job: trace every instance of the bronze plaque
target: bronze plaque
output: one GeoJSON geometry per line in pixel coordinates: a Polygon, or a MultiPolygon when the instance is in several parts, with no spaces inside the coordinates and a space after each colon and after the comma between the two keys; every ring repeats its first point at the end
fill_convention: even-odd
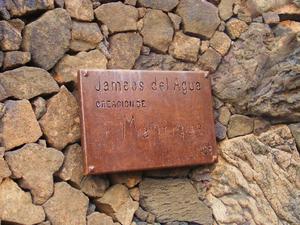
{"type": "Polygon", "coordinates": [[[143,71],[115,70],[93,70],[87,71],[81,70],[78,75],[81,106],[82,143],[84,154],[85,174],[94,174],[151,169],[165,168],[212,163],[217,160],[217,156],[210,79],[206,77],[206,72],[143,71]]]}

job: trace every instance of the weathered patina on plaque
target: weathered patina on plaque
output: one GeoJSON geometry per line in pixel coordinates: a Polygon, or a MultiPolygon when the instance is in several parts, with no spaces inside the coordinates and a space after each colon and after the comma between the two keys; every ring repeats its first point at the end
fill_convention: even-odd
{"type": "Polygon", "coordinates": [[[81,107],[82,144],[84,152],[85,173],[90,174],[164,168],[212,163],[217,160],[216,142],[215,138],[210,79],[206,77],[206,72],[201,71],[195,72],[152,71],[106,70],[83,70],[78,73],[81,107]]]}

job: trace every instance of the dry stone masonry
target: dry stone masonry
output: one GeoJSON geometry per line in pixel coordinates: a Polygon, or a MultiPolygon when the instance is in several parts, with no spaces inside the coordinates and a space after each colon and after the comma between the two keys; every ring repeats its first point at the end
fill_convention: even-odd
{"type": "Polygon", "coordinates": [[[24,225],[181,225],[195,224],[206,225],[300,225],[300,1],[294,0],[87,0],[0,0],[0,223],[24,225]],[[77,81],[77,72],[80,68],[103,69],[186,70],[209,70],[213,89],[216,136],[218,141],[219,161],[215,165],[154,171],[145,171],[105,175],[84,175],[81,144],[77,81]]]}

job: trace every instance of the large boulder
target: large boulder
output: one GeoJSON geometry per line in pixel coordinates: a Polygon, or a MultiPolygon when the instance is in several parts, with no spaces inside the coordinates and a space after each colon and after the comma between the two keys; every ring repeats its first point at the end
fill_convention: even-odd
{"type": "MultiPolygon", "coordinates": [[[[33,67],[21,67],[14,70],[7,71],[3,73],[0,73],[0,84],[4,89],[7,97],[13,97],[19,99],[30,99],[39,95],[44,94],[49,94],[54,93],[59,91],[59,88],[57,84],[50,74],[46,71],[42,69],[33,67]]],[[[4,96],[0,97],[4,99],[4,96]]]]}
{"type": "Polygon", "coordinates": [[[242,34],[240,38],[234,45],[226,56],[216,72],[213,76],[213,90],[215,95],[220,99],[225,102],[231,103],[240,114],[248,114],[256,116],[267,116],[278,122],[296,121],[300,121],[300,101],[299,97],[300,83],[299,68],[298,68],[300,52],[299,48],[300,44],[296,39],[294,34],[286,33],[282,36],[274,38],[268,25],[257,23],[253,23],[249,26],[249,30],[242,34]]]}
{"type": "Polygon", "coordinates": [[[200,0],[182,0],[177,7],[176,11],[178,15],[182,16],[183,22],[183,29],[185,33],[191,33],[191,34],[206,38],[210,38],[213,35],[220,23],[220,20],[218,14],[218,8],[211,3],[204,0],[198,1],[200,0]]]}
{"type": "Polygon", "coordinates": [[[149,212],[153,213],[155,215],[158,222],[163,223],[178,221],[182,221],[206,225],[211,225],[213,220],[211,211],[203,202],[199,200],[196,189],[193,186],[187,179],[151,179],[149,178],[142,181],[140,185],[140,190],[141,196],[140,202],[143,208],[149,212]]]}
{"type": "Polygon", "coordinates": [[[101,51],[97,50],[93,50],[89,52],[81,52],[76,55],[72,56],[73,55],[65,55],[54,68],[54,77],[58,83],[63,83],[61,84],[67,83],[73,81],[73,82],[77,82],[77,74],[78,70],[83,68],[96,69],[106,69],[107,60],[103,53],[101,51]]]}
{"type": "Polygon", "coordinates": [[[33,142],[37,141],[42,134],[40,127],[37,121],[31,105],[28,100],[21,100],[17,101],[9,100],[5,102],[6,111],[0,123],[2,139],[2,146],[4,146],[6,150],[9,150],[16,147],[24,144],[33,142]]]}
{"type": "Polygon", "coordinates": [[[98,20],[102,23],[106,25],[111,33],[129,31],[137,30],[138,11],[135,7],[128,5],[126,5],[120,2],[114,2],[110,3],[104,4],[95,9],[95,15],[97,19],[98,20]]]}
{"type": "Polygon", "coordinates": [[[15,178],[20,179],[20,185],[24,188],[30,190],[33,196],[33,202],[36,204],[42,204],[52,196],[53,190],[53,173],[57,171],[60,167],[62,165],[64,156],[61,152],[55,149],[51,148],[47,148],[35,143],[30,143],[32,144],[27,144],[20,149],[6,153],[5,157],[10,168],[15,178]]]}
{"type": "Polygon", "coordinates": [[[27,0],[7,0],[9,1],[5,1],[6,5],[6,7],[8,10],[11,16],[21,16],[36,12],[41,11],[52,9],[54,8],[54,0],[38,0],[30,1],[30,2],[27,0]]]}
{"type": "Polygon", "coordinates": [[[86,216],[88,207],[89,199],[80,191],[72,187],[68,184],[64,182],[55,183],[54,191],[54,195],[43,205],[46,215],[52,225],[86,225],[86,216]]]}
{"type": "Polygon", "coordinates": [[[69,48],[70,41],[71,37],[71,19],[69,15],[66,10],[59,8],[47,12],[40,17],[40,18],[25,26],[24,34],[23,39],[23,49],[31,53],[32,61],[35,65],[44,69],[47,70],[51,69],[65,53],[69,48]]]}
{"type": "Polygon", "coordinates": [[[252,134],[223,141],[219,146],[220,152],[219,161],[212,173],[212,181],[207,195],[207,199],[213,211],[213,214],[217,224],[223,225],[234,224],[250,224],[259,225],[264,224],[273,225],[284,224],[295,225],[300,224],[300,211],[299,207],[300,203],[300,179],[299,175],[300,165],[300,158],[290,131],[286,125],[274,127],[258,136],[252,134]]]}
{"type": "Polygon", "coordinates": [[[73,21],[72,24],[72,38],[71,42],[70,47],[73,51],[85,51],[96,48],[96,47],[100,42],[103,38],[103,36],[97,23],[93,23],[81,22],[73,21]]]}
{"type": "Polygon", "coordinates": [[[12,224],[22,224],[31,225],[36,224],[42,222],[45,218],[45,214],[43,208],[39,206],[33,204],[30,193],[24,191],[12,180],[8,178],[3,181],[0,185],[0,220],[8,222],[12,224]]]}
{"type": "Polygon", "coordinates": [[[139,57],[141,49],[143,44],[143,40],[141,36],[137,33],[120,33],[112,36],[110,40],[110,48],[109,50],[111,57],[108,64],[108,68],[113,69],[131,69],[133,66],[137,58],[139,57]]]}
{"type": "Polygon", "coordinates": [[[92,21],[94,18],[93,5],[91,0],[64,0],[66,10],[67,10],[71,17],[77,19],[77,20],[88,21],[92,21]]]}
{"type": "Polygon", "coordinates": [[[111,216],[114,220],[118,221],[123,225],[130,225],[132,221],[134,213],[138,208],[138,202],[133,201],[130,196],[128,190],[125,186],[120,184],[116,184],[108,189],[102,197],[95,200],[95,203],[98,209],[108,215],[111,216]]]}
{"type": "Polygon", "coordinates": [[[0,50],[9,51],[14,50],[18,50],[20,47],[22,41],[21,30],[20,30],[15,27],[10,23],[7,21],[0,21],[0,50]]]}
{"type": "Polygon", "coordinates": [[[143,7],[155,9],[166,11],[170,11],[174,9],[177,5],[179,1],[177,0],[143,0],[139,0],[137,1],[138,5],[139,5],[143,7]]]}
{"type": "Polygon", "coordinates": [[[170,44],[173,38],[173,36],[174,32],[172,23],[170,19],[166,14],[159,10],[151,10],[145,15],[144,20],[144,22],[143,27],[141,33],[143,36],[144,40],[144,44],[147,45],[157,51],[165,53],[167,51],[170,44]]]}
{"type": "Polygon", "coordinates": [[[74,96],[68,91],[66,87],[62,86],[59,93],[54,96],[48,101],[47,106],[47,111],[44,115],[39,121],[41,127],[49,145],[57,149],[61,150],[69,144],[80,140],[80,129],[79,122],[80,124],[79,111],[79,107],[77,102],[74,96]]]}

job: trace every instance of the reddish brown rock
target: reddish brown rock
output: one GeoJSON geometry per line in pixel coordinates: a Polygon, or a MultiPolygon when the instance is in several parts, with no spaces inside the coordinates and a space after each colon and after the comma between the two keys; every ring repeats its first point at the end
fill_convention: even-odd
{"type": "Polygon", "coordinates": [[[83,155],[81,147],[77,144],[75,144],[68,146],[64,151],[65,159],[63,165],[58,173],[58,175],[62,180],[71,182],[72,184],[78,188],[80,187],[80,184],[83,177],[83,155]]]}
{"type": "Polygon", "coordinates": [[[128,173],[115,173],[110,175],[109,177],[113,185],[114,184],[123,184],[127,186],[128,188],[132,188],[138,184],[142,179],[141,173],[139,172],[132,172],[128,173]]]}
{"type": "Polygon", "coordinates": [[[212,72],[216,70],[221,61],[222,57],[220,54],[213,49],[212,48],[208,48],[199,58],[199,62],[202,67],[203,70],[207,70],[212,72]]]}
{"type": "Polygon", "coordinates": [[[181,32],[177,32],[174,37],[173,41],[169,48],[169,52],[174,58],[186,61],[195,62],[196,62],[198,58],[198,54],[200,46],[200,39],[193,37],[188,36],[184,34],[181,32]]]}
{"type": "Polygon", "coordinates": [[[42,204],[49,199],[53,192],[53,173],[59,169],[63,162],[64,155],[55,149],[51,148],[47,148],[42,146],[38,144],[33,143],[31,144],[27,144],[20,149],[6,153],[5,157],[10,168],[15,178],[20,179],[20,185],[24,188],[30,190],[33,196],[33,202],[36,204],[42,204]]]}
{"type": "Polygon", "coordinates": [[[13,180],[6,178],[0,185],[0,220],[2,220],[14,224],[25,224],[31,225],[36,224],[42,222],[45,218],[45,214],[43,208],[40,206],[33,205],[30,193],[24,191],[20,188],[18,186],[13,180]]]}
{"type": "Polygon", "coordinates": [[[95,10],[95,14],[96,18],[104,24],[107,25],[108,28],[111,33],[129,31],[137,30],[138,11],[135,7],[128,5],[126,5],[120,2],[114,2],[110,3],[104,4],[100,6],[95,10]]]}
{"type": "Polygon", "coordinates": [[[96,48],[96,47],[100,42],[103,38],[103,36],[97,23],[90,23],[73,21],[72,24],[72,38],[71,42],[70,47],[73,51],[85,51],[96,48]]]}
{"type": "Polygon", "coordinates": [[[86,215],[88,207],[89,199],[80,191],[72,187],[68,184],[64,182],[55,183],[54,191],[54,195],[43,205],[46,215],[48,219],[52,225],[86,225],[86,215]]]}
{"type": "Polygon", "coordinates": [[[109,184],[108,180],[104,178],[99,176],[92,175],[90,176],[86,176],[81,180],[80,187],[81,191],[83,192],[90,197],[97,198],[102,197],[109,186],[109,184]]]}
{"type": "Polygon", "coordinates": [[[7,51],[4,55],[3,65],[3,69],[6,70],[11,69],[24,65],[30,61],[31,57],[30,52],[12,51],[8,52],[7,51]]]}
{"type": "Polygon", "coordinates": [[[93,213],[88,216],[87,217],[87,225],[117,225],[120,223],[114,223],[111,217],[110,217],[103,213],[95,212],[93,213]]]}
{"type": "Polygon", "coordinates": [[[98,50],[93,50],[89,52],[81,52],[74,56],[69,55],[65,55],[54,68],[55,74],[54,72],[54,77],[57,82],[62,84],[73,81],[73,82],[77,82],[77,74],[78,70],[82,68],[97,69],[106,69],[107,60],[104,55],[103,53],[98,50]]]}
{"type": "Polygon", "coordinates": [[[11,172],[7,164],[7,163],[3,157],[4,155],[5,149],[2,147],[0,147],[0,185],[2,181],[5,178],[9,177],[11,174],[11,172]]]}
{"type": "Polygon", "coordinates": [[[69,15],[66,10],[59,8],[52,10],[47,12],[40,17],[36,20],[26,25],[24,30],[23,37],[23,41],[22,45],[24,50],[31,53],[32,62],[37,66],[47,70],[51,69],[65,53],[69,48],[70,41],[71,37],[71,20],[69,15]]]}
{"type": "Polygon", "coordinates": [[[76,100],[74,96],[63,86],[62,86],[59,93],[54,96],[48,101],[47,106],[47,111],[45,115],[39,120],[41,127],[49,145],[57,149],[61,150],[67,145],[74,142],[79,141],[80,137],[80,129],[79,122],[80,124],[79,113],[79,108],[76,100]]]}
{"type": "Polygon", "coordinates": [[[5,102],[6,112],[1,121],[0,124],[2,136],[2,144],[6,150],[9,150],[20,145],[37,141],[42,134],[41,130],[35,116],[30,103],[28,100],[21,100],[17,101],[9,100],[5,102]]]}
{"type": "Polygon", "coordinates": [[[253,130],[254,122],[253,124],[253,119],[243,115],[232,115],[229,121],[228,128],[228,137],[231,138],[239,136],[242,136],[251,133],[253,130]]]}
{"type": "Polygon", "coordinates": [[[218,4],[219,14],[220,18],[225,21],[229,19],[229,18],[233,16],[233,9],[235,1],[236,0],[221,0],[219,6],[218,4]]]}
{"type": "Polygon", "coordinates": [[[226,24],[226,28],[227,32],[231,39],[235,39],[239,38],[241,34],[247,30],[248,26],[244,21],[235,18],[231,18],[226,24]]]}
{"type": "Polygon", "coordinates": [[[111,57],[108,64],[108,68],[113,69],[130,69],[133,67],[136,60],[139,57],[141,49],[143,44],[143,40],[141,36],[137,33],[119,33],[121,34],[116,34],[111,37],[110,42],[110,47],[109,51],[111,57]]]}
{"type": "Polygon", "coordinates": [[[91,21],[94,19],[94,15],[92,1],[90,0],[64,0],[65,2],[65,7],[68,12],[72,18],[74,18],[78,20],[87,21],[91,21]]]}
{"type": "Polygon", "coordinates": [[[173,38],[174,31],[173,28],[172,23],[168,16],[164,13],[162,11],[156,10],[149,10],[151,11],[147,12],[144,18],[144,25],[141,32],[142,35],[144,40],[144,44],[147,45],[155,50],[163,53],[167,51],[170,44],[173,38]]]}
{"type": "Polygon", "coordinates": [[[176,14],[172,13],[168,13],[168,15],[172,22],[173,26],[176,31],[180,30],[180,25],[182,21],[182,18],[176,14]]]}
{"type": "Polygon", "coordinates": [[[211,38],[210,42],[210,46],[213,48],[223,56],[226,55],[231,45],[231,40],[226,34],[222,32],[216,31],[212,38],[211,38]]]}
{"type": "Polygon", "coordinates": [[[14,1],[16,0],[12,1],[4,1],[6,2],[6,6],[9,11],[11,16],[21,16],[29,14],[35,12],[47,10],[55,8],[54,7],[54,0],[37,0],[29,2],[27,1],[29,0],[20,0],[14,1]]]}
{"type": "Polygon", "coordinates": [[[182,17],[183,21],[183,28],[185,33],[190,33],[201,37],[210,38],[213,34],[219,25],[220,21],[218,14],[218,8],[205,0],[200,1],[196,0],[182,0],[177,7],[176,11],[178,15],[182,17]]]}
{"type": "Polygon", "coordinates": [[[122,225],[130,225],[133,218],[133,216],[138,207],[138,202],[133,201],[129,195],[128,189],[123,185],[119,184],[116,184],[108,189],[105,193],[103,197],[95,200],[95,203],[98,209],[110,216],[115,220],[119,221],[122,225]]]}
{"type": "Polygon", "coordinates": [[[33,67],[21,67],[16,69],[4,72],[5,73],[0,73],[0,82],[5,91],[7,96],[11,96],[18,99],[30,99],[39,95],[44,94],[49,94],[54,93],[59,91],[59,88],[57,84],[50,74],[46,71],[42,69],[33,67]]]}
{"type": "Polygon", "coordinates": [[[138,4],[143,7],[155,9],[166,11],[170,11],[176,7],[179,1],[177,0],[167,0],[169,1],[163,0],[138,0],[138,4]]]}
{"type": "Polygon", "coordinates": [[[22,41],[21,31],[15,28],[13,25],[6,21],[0,21],[0,31],[1,29],[0,38],[0,49],[4,51],[8,51],[17,50],[19,49],[22,41]]]}

